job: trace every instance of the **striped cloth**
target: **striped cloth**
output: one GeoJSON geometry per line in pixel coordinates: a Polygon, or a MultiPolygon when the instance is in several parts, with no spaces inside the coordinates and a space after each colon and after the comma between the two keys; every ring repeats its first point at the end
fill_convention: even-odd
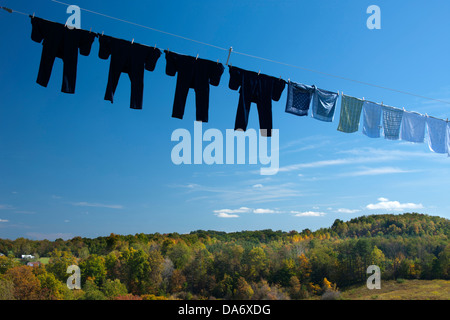
{"type": "Polygon", "coordinates": [[[343,132],[348,133],[352,133],[358,131],[360,120],[362,108],[364,101],[350,96],[342,95],[341,104],[340,119],[339,124],[337,130],[343,132]]]}
{"type": "Polygon", "coordinates": [[[385,139],[392,140],[399,140],[401,123],[402,123],[402,119],[404,111],[401,109],[385,106],[383,106],[382,109],[383,113],[382,114],[384,134],[385,139]]]}

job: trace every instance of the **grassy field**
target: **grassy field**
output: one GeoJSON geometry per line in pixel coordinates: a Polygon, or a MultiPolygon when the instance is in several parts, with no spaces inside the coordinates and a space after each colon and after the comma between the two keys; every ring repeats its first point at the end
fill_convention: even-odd
{"type": "Polygon", "coordinates": [[[446,280],[409,280],[393,281],[381,281],[381,290],[369,290],[366,286],[362,286],[351,288],[341,292],[341,298],[347,300],[450,300],[450,281],[446,280]]]}

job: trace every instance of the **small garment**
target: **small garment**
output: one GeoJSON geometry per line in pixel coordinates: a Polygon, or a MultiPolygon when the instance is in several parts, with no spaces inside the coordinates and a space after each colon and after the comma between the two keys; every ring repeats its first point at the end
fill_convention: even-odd
{"type": "Polygon", "coordinates": [[[144,69],[148,71],[153,71],[161,54],[159,49],[104,35],[99,35],[99,58],[106,60],[111,56],[108,80],[104,99],[113,103],[113,99],[120,77],[122,73],[128,73],[131,84],[130,109],[142,109],[143,103],[144,75],[144,69]]]}
{"type": "Polygon", "coordinates": [[[85,56],[89,56],[92,44],[97,34],[85,30],[77,29],[70,29],[62,24],[46,20],[36,17],[31,17],[32,30],[31,39],[43,45],[38,75],[36,83],[46,88],[50,79],[55,58],[59,58],[63,60],[63,78],[61,91],[65,93],[75,94],[78,57],[78,53],[85,56]]]}
{"type": "Polygon", "coordinates": [[[352,97],[344,95],[342,95],[341,102],[340,121],[337,130],[343,132],[348,133],[352,133],[358,131],[360,120],[362,108],[364,101],[357,98],[352,97]]]}
{"type": "Polygon", "coordinates": [[[448,156],[450,156],[450,122],[447,121],[447,148],[448,156]]]}
{"type": "Polygon", "coordinates": [[[425,133],[426,118],[425,116],[415,112],[404,111],[402,119],[402,122],[400,134],[400,139],[406,141],[417,143],[424,143],[425,133]]]}
{"type": "Polygon", "coordinates": [[[285,87],[285,81],[281,79],[231,66],[229,66],[229,71],[230,75],[229,86],[230,90],[239,90],[240,94],[235,123],[235,130],[241,130],[246,131],[248,123],[250,108],[252,102],[256,103],[258,112],[261,135],[269,137],[272,135],[272,99],[278,102],[285,87]]]}
{"type": "Polygon", "coordinates": [[[321,89],[315,88],[313,96],[312,113],[312,117],[318,120],[328,122],[332,122],[333,120],[336,105],[339,95],[336,93],[321,89]]]}
{"type": "Polygon", "coordinates": [[[300,116],[307,116],[309,110],[313,92],[315,87],[297,83],[289,81],[288,84],[288,91],[286,107],[285,112],[300,116]]]}
{"type": "Polygon", "coordinates": [[[387,106],[383,106],[382,108],[383,130],[385,139],[392,140],[399,140],[401,123],[402,123],[403,110],[401,109],[391,107],[387,106]]]}
{"type": "Polygon", "coordinates": [[[447,122],[443,120],[428,116],[426,120],[427,124],[428,134],[428,143],[430,150],[439,153],[447,153],[447,144],[446,140],[447,132],[447,122]]]}
{"type": "Polygon", "coordinates": [[[380,127],[381,117],[381,106],[372,102],[365,101],[363,105],[363,128],[362,133],[367,136],[371,138],[380,138],[380,133],[381,125],[380,127]]]}
{"type": "Polygon", "coordinates": [[[195,90],[196,104],[196,121],[208,122],[210,85],[218,86],[222,75],[224,71],[224,67],[221,63],[180,54],[175,53],[165,50],[166,64],[166,74],[170,76],[175,76],[178,72],[173,108],[172,117],[182,119],[184,114],[188,93],[191,88],[195,90]]]}

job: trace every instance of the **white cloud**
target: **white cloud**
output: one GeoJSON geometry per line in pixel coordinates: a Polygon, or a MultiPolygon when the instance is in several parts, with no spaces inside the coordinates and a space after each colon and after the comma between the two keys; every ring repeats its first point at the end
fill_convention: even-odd
{"type": "Polygon", "coordinates": [[[336,212],[341,213],[351,214],[352,213],[360,212],[360,210],[358,209],[353,209],[341,208],[337,210],[336,211],[336,212]]]}
{"type": "Polygon", "coordinates": [[[10,205],[8,205],[0,204],[0,210],[9,210],[14,209],[14,207],[10,205]]]}
{"type": "Polygon", "coordinates": [[[125,208],[121,205],[111,205],[98,203],[80,202],[72,203],[72,205],[76,206],[87,207],[94,207],[105,208],[116,209],[120,209],[125,208]]]}
{"type": "Polygon", "coordinates": [[[4,223],[9,222],[9,220],[0,219],[0,223],[4,223]]]}
{"type": "Polygon", "coordinates": [[[257,184],[253,185],[253,188],[263,188],[263,185],[261,184],[257,184]]]}
{"type": "Polygon", "coordinates": [[[304,212],[295,211],[291,211],[292,214],[297,217],[314,217],[323,216],[327,214],[323,212],[308,211],[304,212]]]}
{"type": "Polygon", "coordinates": [[[394,210],[415,209],[419,209],[423,208],[423,205],[419,203],[420,204],[412,203],[401,203],[398,201],[389,201],[389,199],[382,197],[381,196],[378,200],[379,202],[375,204],[370,204],[366,206],[367,209],[372,210],[394,210]]]}
{"type": "Polygon", "coordinates": [[[218,212],[220,213],[216,213],[215,215],[220,218],[237,218],[240,216],[235,214],[230,214],[223,212],[218,212]]]}
{"type": "Polygon", "coordinates": [[[226,214],[243,213],[250,212],[251,210],[252,209],[246,207],[242,207],[238,209],[225,209],[215,210],[212,212],[220,214],[222,213],[226,214]]]}
{"type": "Polygon", "coordinates": [[[258,208],[253,210],[253,213],[258,214],[269,214],[280,213],[282,212],[271,209],[268,209],[258,208]]]}

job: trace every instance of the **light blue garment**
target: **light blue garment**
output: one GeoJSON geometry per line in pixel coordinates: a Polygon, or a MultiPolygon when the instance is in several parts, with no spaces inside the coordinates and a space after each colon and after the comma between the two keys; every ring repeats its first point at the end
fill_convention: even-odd
{"type": "Polygon", "coordinates": [[[439,153],[447,153],[447,143],[446,139],[447,135],[447,122],[441,119],[439,119],[428,116],[426,122],[427,122],[428,136],[428,143],[430,150],[439,153]]]}
{"type": "Polygon", "coordinates": [[[352,133],[358,131],[360,120],[362,108],[364,101],[350,96],[342,95],[341,102],[341,108],[340,119],[339,124],[337,130],[343,132],[348,133],[352,133]]]}
{"type": "Polygon", "coordinates": [[[450,122],[447,122],[447,149],[448,155],[450,158],[450,122]]]}
{"type": "Polygon", "coordinates": [[[365,101],[363,107],[363,128],[362,133],[367,136],[371,138],[379,138],[380,134],[381,124],[380,126],[381,118],[381,106],[372,102],[365,101]]]}
{"type": "Polygon", "coordinates": [[[401,109],[391,107],[387,106],[383,106],[382,109],[383,131],[385,139],[392,140],[399,140],[401,123],[402,123],[403,110],[401,109]]]}
{"type": "Polygon", "coordinates": [[[312,113],[312,117],[318,120],[328,122],[332,122],[333,120],[336,105],[339,95],[336,93],[321,89],[315,88],[313,96],[312,113]]]}
{"type": "Polygon", "coordinates": [[[403,115],[401,128],[400,135],[400,139],[406,141],[417,143],[423,143],[425,138],[425,133],[426,117],[423,115],[415,112],[411,112],[405,111],[403,115]]]}

